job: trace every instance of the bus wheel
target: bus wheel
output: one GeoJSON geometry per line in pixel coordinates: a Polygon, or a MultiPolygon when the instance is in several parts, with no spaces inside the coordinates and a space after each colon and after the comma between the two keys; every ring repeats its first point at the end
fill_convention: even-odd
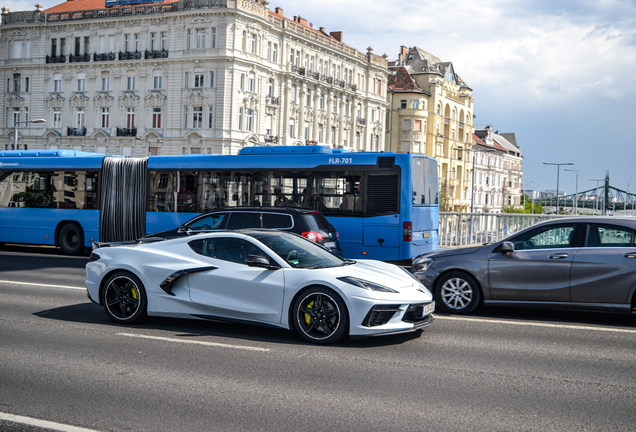
{"type": "Polygon", "coordinates": [[[58,239],[58,244],[62,252],[66,255],[79,255],[84,249],[84,237],[82,228],[75,223],[66,223],[60,228],[58,239]]]}

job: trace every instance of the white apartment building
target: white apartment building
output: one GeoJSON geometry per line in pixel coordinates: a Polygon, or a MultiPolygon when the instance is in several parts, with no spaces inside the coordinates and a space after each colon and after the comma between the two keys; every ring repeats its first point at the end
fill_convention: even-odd
{"type": "Polygon", "coordinates": [[[0,89],[5,111],[0,117],[0,149],[12,150],[16,123],[19,131],[18,149],[70,149],[139,157],[151,154],[170,155],[196,153],[234,154],[243,146],[259,144],[291,145],[317,142],[358,151],[384,150],[387,74],[387,58],[373,54],[371,47],[365,54],[343,43],[342,31],[328,33],[299,17],[286,18],[280,8],[270,12],[265,1],[241,0],[185,0],[95,9],[95,0],[70,0],[43,11],[39,3],[35,11],[13,12],[3,7],[0,34],[0,89]],[[28,123],[41,118],[46,123],[28,123]]]}

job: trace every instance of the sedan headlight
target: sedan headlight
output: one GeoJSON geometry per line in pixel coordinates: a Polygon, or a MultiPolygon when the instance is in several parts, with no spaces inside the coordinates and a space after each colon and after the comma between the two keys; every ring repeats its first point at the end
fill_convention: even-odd
{"type": "Polygon", "coordinates": [[[374,291],[394,293],[398,293],[398,291],[382,285],[361,279],[354,277],[338,277],[337,279],[346,283],[365,289],[374,291]]]}
{"type": "Polygon", "coordinates": [[[415,272],[425,271],[430,267],[431,267],[434,262],[434,260],[430,258],[427,258],[423,257],[421,258],[417,258],[412,261],[412,271],[415,272]]]}

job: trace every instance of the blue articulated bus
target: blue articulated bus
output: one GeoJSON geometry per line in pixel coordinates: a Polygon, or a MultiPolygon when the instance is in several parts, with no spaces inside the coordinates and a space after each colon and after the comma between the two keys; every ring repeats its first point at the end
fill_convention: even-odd
{"type": "Polygon", "coordinates": [[[438,176],[436,160],[426,156],[394,153],[352,153],[323,146],[244,147],[237,155],[219,155],[207,154],[164,156],[135,159],[66,150],[24,151],[0,151],[0,242],[56,245],[69,254],[79,253],[94,241],[117,241],[132,240],[151,233],[174,228],[198,214],[226,207],[249,206],[280,206],[305,208],[322,212],[338,231],[343,255],[349,258],[371,258],[383,260],[406,260],[438,247],[438,176]]]}

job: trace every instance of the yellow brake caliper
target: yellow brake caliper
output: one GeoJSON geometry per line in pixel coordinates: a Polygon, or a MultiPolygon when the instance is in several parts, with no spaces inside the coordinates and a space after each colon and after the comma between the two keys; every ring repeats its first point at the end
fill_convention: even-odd
{"type": "Polygon", "coordinates": [[[139,300],[139,295],[137,287],[134,284],[131,289],[132,296],[135,300],[139,300]]]}
{"type": "MultiPolygon", "coordinates": [[[[305,313],[305,320],[307,324],[311,324],[310,323],[311,318],[309,314],[305,313]]],[[[312,301],[307,305],[307,309],[311,309],[313,307],[314,301],[312,301]]]]}

